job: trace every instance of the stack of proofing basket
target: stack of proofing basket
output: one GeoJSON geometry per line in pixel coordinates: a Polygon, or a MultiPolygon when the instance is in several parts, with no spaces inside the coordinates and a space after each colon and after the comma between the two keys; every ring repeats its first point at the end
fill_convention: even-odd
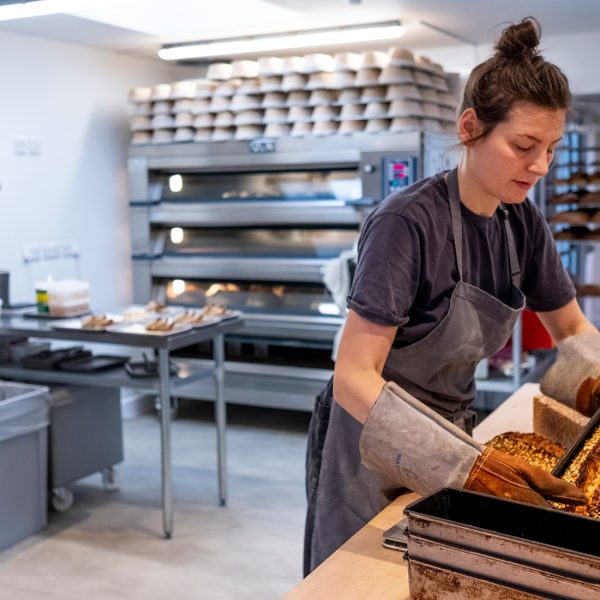
{"type": "Polygon", "coordinates": [[[219,142],[231,140],[249,140],[263,136],[268,138],[371,134],[420,130],[453,134],[455,97],[451,92],[448,75],[439,64],[401,48],[390,48],[388,52],[370,51],[359,53],[345,52],[334,56],[322,53],[287,57],[263,57],[258,60],[236,60],[230,63],[213,63],[208,66],[205,78],[133,88],[129,93],[131,144],[158,144],[178,142],[219,142]]]}

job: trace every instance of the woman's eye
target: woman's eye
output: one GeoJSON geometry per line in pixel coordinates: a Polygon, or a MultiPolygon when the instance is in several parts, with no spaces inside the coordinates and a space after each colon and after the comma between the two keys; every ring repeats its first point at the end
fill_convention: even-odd
{"type": "Polygon", "coordinates": [[[532,147],[525,147],[517,145],[515,145],[516,149],[520,151],[526,152],[532,149],[530,148],[532,147]]]}

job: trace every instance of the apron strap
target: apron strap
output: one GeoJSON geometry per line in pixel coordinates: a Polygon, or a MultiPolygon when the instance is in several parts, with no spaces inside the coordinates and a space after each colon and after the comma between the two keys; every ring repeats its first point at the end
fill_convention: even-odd
{"type": "Polygon", "coordinates": [[[449,192],[449,200],[454,239],[453,239],[459,276],[459,280],[463,281],[463,257],[462,234],[462,223],[460,201],[459,195],[457,170],[456,168],[448,172],[447,179],[447,184],[449,192]]]}
{"type": "Polygon", "coordinates": [[[512,282],[515,287],[520,288],[520,266],[517,255],[516,246],[512,230],[509,221],[509,213],[507,208],[502,204],[500,204],[499,209],[503,217],[509,257],[509,265],[512,282]]]}
{"type": "MultiPolygon", "coordinates": [[[[457,170],[456,168],[448,172],[447,179],[447,184],[449,192],[449,200],[454,238],[454,245],[460,281],[463,279],[463,259],[461,207],[458,186],[458,179],[457,170]]],[[[506,241],[508,249],[509,267],[513,285],[518,288],[520,287],[520,266],[517,255],[516,246],[512,230],[509,221],[509,214],[507,209],[503,204],[499,204],[499,209],[503,217],[506,241]]]]}

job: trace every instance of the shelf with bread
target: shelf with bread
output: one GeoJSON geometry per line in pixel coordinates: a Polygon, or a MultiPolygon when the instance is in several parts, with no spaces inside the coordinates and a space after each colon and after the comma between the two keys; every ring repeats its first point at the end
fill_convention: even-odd
{"type": "Polygon", "coordinates": [[[557,231],[552,235],[557,242],[568,242],[571,244],[600,242],[600,229],[595,229],[580,225],[574,226],[557,231]]]}
{"type": "Polygon", "coordinates": [[[577,191],[572,191],[555,194],[548,198],[546,202],[548,206],[573,205],[580,207],[600,207],[600,191],[593,191],[579,190],[577,191]]]}
{"type": "Polygon", "coordinates": [[[575,287],[577,296],[581,297],[584,296],[592,296],[596,297],[600,296],[600,284],[576,284],[575,287]]]}
{"type": "Polygon", "coordinates": [[[289,137],[390,133],[416,130],[454,134],[456,96],[451,91],[449,76],[441,66],[402,48],[391,48],[387,51],[344,52],[335,55],[319,54],[281,58],[265,57],[255,60],[235,60],[230,63],[213,63],[208,66],[205,78],[133,88],[129,93],[131,142],[135,145],[183,142],[215,142],[233,140],[249,140],[259,137],[289,137]]]}

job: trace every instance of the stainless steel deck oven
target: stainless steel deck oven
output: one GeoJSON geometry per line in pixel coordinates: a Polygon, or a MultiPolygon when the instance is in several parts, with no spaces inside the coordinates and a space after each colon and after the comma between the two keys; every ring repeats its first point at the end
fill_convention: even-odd
{"type": "MultiPolygon", "coordinates": [[[[130,208],[133,254],[134,300],[141,304],[153,299],[197,307],[213,301],[244,312],[247,321],[243,330],[226,338],[227,400],[231,402],[305,410],[311,410],[313,398],[330,376],[332,342],[344,318],[323,283],[322,266],[353,246],[365,216],[384,196],[442,168],[451,139],[417,132],[402,134],[344,137],[265,140],[196,144],[179,144],[131,147],[129,160],[130,208]]],[[[178,395],[210,399],[214,394],[209,382],[185,389],[178,395]]],[[[210,347],[187,348],[187,356],[209,357],[210,347]]]]}

